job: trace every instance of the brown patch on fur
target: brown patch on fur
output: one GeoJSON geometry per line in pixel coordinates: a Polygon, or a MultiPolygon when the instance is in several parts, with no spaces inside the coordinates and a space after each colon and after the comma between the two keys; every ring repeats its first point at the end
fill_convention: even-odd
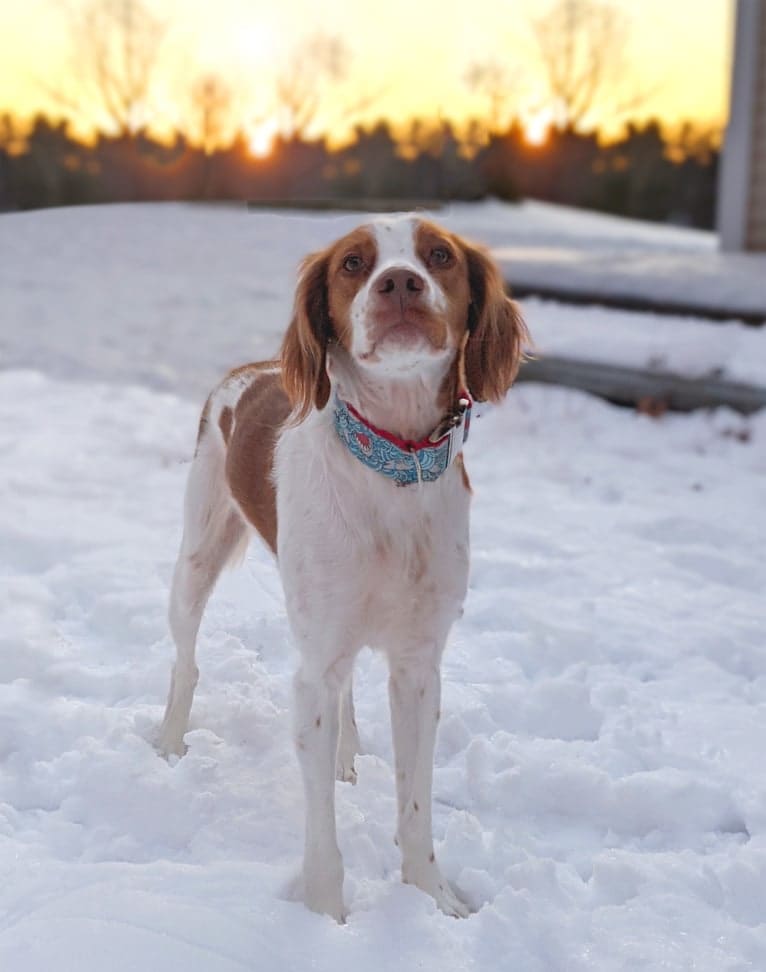
{"type": "Polygon", "coordinates": [[[429,856],[429,862],[434,863],[435,861],[435,855],[433,851],[432,851],[429,856]]]}
{"type": "Polygon", "coordinates": [[[328,308],[336,339],[348,350],[350,350],[352,334],[350,311],[351,304],[374,270],[377,260],[377,246],[374,236],[368,227],[360,226],[336,242],[328,251],[327,270],[328,308]],[[363,262],[363,268],[356,272],[350,272],[344,269],[343,263],[349,255],[358,256],[363,262]]]}
{"type": "Polygon", "coordinates": [[[419,806],[417,802],[418,801],[413,801],[413,808],[415,812],[418,812],[419,810],[419,806]]]}
{"type": "Polygon", "coordinates": [[[285,390],[295,411],[295,420],[299,421],[306,417],[312,406],[321,410],[329,399],[330,384],[326,369],[327,346],[335,341],[346,347],[350,347],[351,329],[349,314],[351,303],[374,265],[377,253],[372,235],[366,227],[360,227],[322,251],[308,256],[302,263],[294,304],[293,316],[283,341],[280,357],[285,390]],[[343,262],[352,253],[362,257],[366,269],[352,274],[344,269],[343,262]]]}
{"type": "Polygon", "coordinates": [[[321,726],[321,716],[317,716],[315,722],[315,726],[318,730],[321,726]]]}
{"type": "Polygon", "coordinates": [[[261,372],[278,370],[281,367],[279,359],[268,359],[270,360],[255,362],[250,362],[232,369],[227,375],[225,380],[229,381],[233,379],[245,377],[254,377],[261,372]]]}
{"type": "Polygon", "coordinates": [[[233,411],[229,406],[225,406],[222,410],[219,419],[219,426],[225,443],[228,445],[231,433],[233,422],[233,411]]]}
{"type": "Polygon", "coordinates": [[[290,413],[290,404],[282,384],[280,373],[272,370],[275,365],[271,362],[250,365],[232,372],[232,377],[247,373],[253,373],[253,380],[242,394],[236,406],[234,428],[228,446],[226,460],[226,475],[230,490],[245,517],[256,529],[275,554],[277,543],[276,491],[272,478],[274,451],[278,433],[290,413]]]}
{"type": "Polygon", "coordinates": [[[351,302],[369,273],[377,254],[370,230],[360,227],[325,249],[306,257],[301,266],[292,319],[285,335],[280,356],[285,390],[295,411],[295,421],[303,420],[312,408],[324,408],[330,395],[330,380],[327,375],[327,347],[334,340],[346,346],[351,342],[351,323],[348,317],[351,302]],[[343,269],[343,262],[350,253],[360,254],[369,269],[353,274],[343,269]]]}
{"type": "Polygon", "coordinates": [[[503,278],[497,266],[484,249],[463,244],[467,262],[471,296],[468,326],[470,334],[465,349],[465,372],[470,392],[477,401],[500,401],[514,380],[523,356],[523,344],[531,340],[517,304],[506,295],[503,278]]]}
{"type": "MultiPolygon", "coordinates": [[[[255,376],[262,371],[278,369],[281,363],[277,360],[270,360],[261,362],[255,362],[236,367],[228,373],[223,383],[244,376],[255,376]]],[[[209,423],[213,395],[209,395],[206,401],[199,419],[195,452],[196,456],[199,445],[209,423]]],[[[224,419],[223,413],[231,413],[231,409],[225,407],[219,422],[219,426],[226,442],[228,442],[228,437],[224,429],[223,423],[230,420],[224,419]]]]}
{"type": "Polygon", "coordinates": [[[292,319],[284,338],[280,356],[284,387],[298,421],[304,418],[312,407],[323,408],[329,398],[330,384],[326,369],[326,351],[332,335],[327,292],[327,270],[330,252],[326,250],[307,257],[302,263],[295,299],[292,319]]]}
{"type": "MultiPolygon", "coordinates": [[[[428,268],[428,272],[443,291],[447,300],[447,309],[444,321],[448,330],[440,344],[457,348],[461,346],[468,321],[468,315],[471,296],[468,268],[463,241],[459,237],[426,220],[420,220],[415,231],[415,250],[422,261],[428,268]],[[445,249],[450,255],[449,261],[444,265],[434,264],[430,256],[435,248],[445,249]]],[[[454,405],[454,395],[448,404],[454,405]]]]}

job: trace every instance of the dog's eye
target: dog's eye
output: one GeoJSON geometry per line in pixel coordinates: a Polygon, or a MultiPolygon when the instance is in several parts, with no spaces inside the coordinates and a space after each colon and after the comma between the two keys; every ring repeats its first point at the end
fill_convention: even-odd
{"type": "Polygon", "coordinates": [[[344,260],[342,265],[344,270],[351,273],[356,273],[360,271],[364,268],[364,261],[358,254],[348,254],[344,260]]]}
{"type": "Polygon", "coordinates": [[[433,266],[446,266],[451,261],[452,255],[449,249],[443,246],[433,247],[430,254],[429,263],[433,266]]]}

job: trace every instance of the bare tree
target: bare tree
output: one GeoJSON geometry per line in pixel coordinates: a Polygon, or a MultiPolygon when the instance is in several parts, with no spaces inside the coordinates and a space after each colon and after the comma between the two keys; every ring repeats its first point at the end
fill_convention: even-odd
{"type": "Polygon", "coordinates": [[[341,81],[346,74],[349,55],[345,44],[340,38],[322,33],[315,33],[298,44],[293,51],[288,63],[277,78],[275,91],[281,131],[286,138],[305,137],[315,121],[328,86],[341,81]]]}
{"type": "Polygon", "coordinates": [[[558,127],[581,127],[589,113],[605,96],[605,88],[615,80],[618,70],[624,63],[628,24],[627,15],[602,0],[557,0],[546,13],[532,21],[532,30],[538,47],[550,94],[554,116],[558,127]]]}
{"type": "Polygon", "coordinates": [[[88,110],[82,103],[98,106],[97,113],[120,135],[133,135],[145,125],[149,114],[148,98],[157,63],[158,53],[164,32],[164,25],[151,11],[143,0],[89,0],[82,8],[69,7],[69,15],[72,55],[76,75],[80,80],[80,92],[74,93],[48,92],[75,113],[82,115],[88,110]]]}
{"type": "Polygon", "coordinates": [[[232,92],[228,85],[216,74],[204,74],[197,79],[191,89],[191,99],[193,115],[194,136],[206,155],[210,155],[221,142],[226,126],[226,120],[232,101],[232,92]]]}
{"type": "Polygon", "coordinates": [[[519,73],[496,60],[472,63],[463,78],[470,89],[487,99],[489,104],[488,121],[490,131],[500,131],[508,113],[508,106],[518,89],[519,73]]]}

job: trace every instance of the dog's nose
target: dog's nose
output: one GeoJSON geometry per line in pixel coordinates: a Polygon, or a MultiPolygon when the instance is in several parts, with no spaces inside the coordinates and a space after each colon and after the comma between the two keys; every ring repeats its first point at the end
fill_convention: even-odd
{"type": "Polygon", "coordinates": [[[414,298],[424,290],[424,279],[410,268],[391,268],[383,272],[376,284],[376,290],[378,294],[402,297],[414,298]]]}

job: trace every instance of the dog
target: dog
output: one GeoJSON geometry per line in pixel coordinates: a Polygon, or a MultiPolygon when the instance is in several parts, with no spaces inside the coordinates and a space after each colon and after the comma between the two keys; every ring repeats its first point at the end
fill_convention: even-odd
{"type": "Polygon", "coordinates": [[[168,622],[178,651],[158,742],[161,753],[182,755],[197,673],[194,646],[205,605],[222,567],[240,557],[254,529],[277,556],[291,632],[301,656],[294,682],[294,737],[305,791],[306,817],[301,897],[310,909],[344,921],[343,866],[337,841],[334,796],[335,778],[356,783],[354,757],[360,750],[352,693],[353,659],[364,645],[386,652],[388,665],[398,813],[396,840],[402,856],[402,879],[432,896],[444,914],[463,917],[469,910],[442,875],[434,853],[431,820],[433,755],[440,710],[440,660],[451,625],[462,613],[469,568],[469,508],[472,490],[461,455],[474,401],[500,401],[515,378],[529,334],[517,306],[506,294],[499,270],[484,250],[417,215],[374,219],[302,262],[292,317],[277,360],[248,365],[231,372],[208,398],[200,422],[197,446],[186,489],[183,537],[172,583],[168,622]]]}

